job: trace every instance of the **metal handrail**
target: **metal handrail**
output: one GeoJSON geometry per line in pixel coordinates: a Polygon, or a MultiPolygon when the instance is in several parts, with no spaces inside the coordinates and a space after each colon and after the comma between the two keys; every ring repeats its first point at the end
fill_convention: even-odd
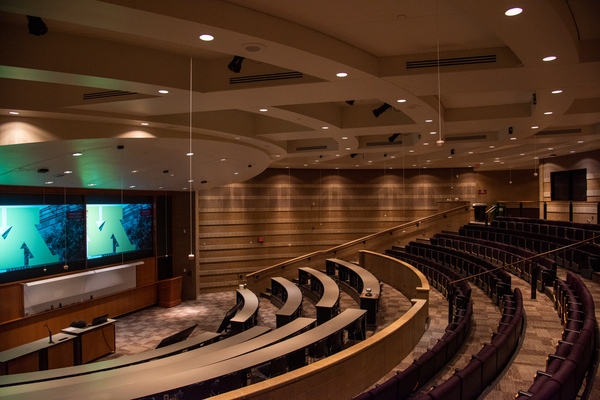
{"type": "Polygon", "coordinates": [[[418,227],[420,224],[432,221],[433,220],[445,218],[447,214],[463,210],[466,208],[469,209],[469,205],[463,205],[457,207],[424,217],[372,234],[336,246],[328,249],[320,250],[290,259],[282,262],[245,275],[248,277],[255,275],[262,274],[268,271],[283,267],[304,259],[309,259],[318,255],[336,252],[360,243],[365,242],[392,233],[397,230],[404,229],[414,226],[418,227]]]}

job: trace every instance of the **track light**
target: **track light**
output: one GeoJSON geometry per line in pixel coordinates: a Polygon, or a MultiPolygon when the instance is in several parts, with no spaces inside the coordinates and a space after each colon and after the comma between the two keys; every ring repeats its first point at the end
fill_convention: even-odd
{"type": "Polygon", "coordinates": [[[378,117],[388,109],[392,107],[389,104],[385,103],[384,102],[381,106],[373,110],[373,113],[375,117],[378,117]]]}
{"type": "Polygon", "coordinates": [[[43,35],[48,32],[48,28],[47,27],[40,17],[31,16],[27,15],[29,33],[34,35],[37,36],[43,35]]]}
{"type": "Polygon", "coordinates": [[[395,133],[391,135],[388,139],[389,142],[392,143],[395,141],[400,134],[399,133],[395,133]]]}
{"type": "Polygon", "coordinates": [[[240,56],[234,56],[233,60],[228,64],[228,69],[233,72],[236,73],[240,73],[241,69],[242,63],[245,58],[240,56]]]}
{"type": "Polygon", "coordinates": [[[355,101],[356,100],[349,100],[345,102],[349,105],[354,105],[355,101]]]}

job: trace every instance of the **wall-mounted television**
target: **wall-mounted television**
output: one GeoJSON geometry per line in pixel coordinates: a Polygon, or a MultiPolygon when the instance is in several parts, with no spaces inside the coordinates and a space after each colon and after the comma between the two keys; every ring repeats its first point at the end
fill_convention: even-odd
{"type": "Polygon", "coordinates": [[[137,203],[119,204],[113,203],[111,204],[86,204],[86,211],[87,226],[86,230],[87,258],[89,264],[98,264],[92,260],[102,259],[103,264],[151,256],[153,248],[153,212],[151,203],[137,203]]]}
{"type": "Polygon", "coordinates": [[[48,204],[44,205],[26,204],[18,205],[0,205],[0,282],[7,280],[1,278],[3,274],[28,276],[27,270],[42,269],[80,262],[85,258],[85,244],[81,239],[84,233],[84,209],[82,204],[48,204]]]}

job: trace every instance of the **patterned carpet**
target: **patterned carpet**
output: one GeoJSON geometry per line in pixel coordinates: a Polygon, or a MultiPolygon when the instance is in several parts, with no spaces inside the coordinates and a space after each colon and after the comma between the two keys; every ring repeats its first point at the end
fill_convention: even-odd
{"type": "MultiPolygon", "coordinates": [[[[216,332],[226,311],[235,304],[235,291],[200,295],[196,300],[188,301],[171,308],[151,307],[132,314],[120,317],[116,325],[117,352],[100,360],[111,359],[152,349],[164,338],[195,324],[199,324],[192,336],[203,331],[216,332]]],[[[562,326],[550,299],[539,293],[536,300],[530,299],[530,290],[528,284],[514,276],[511,283],[522,290],[527,321],[525,339],[520,349],[501,377],[494,382],[482,398],[495,400],[513,398],[518,390],[526,390],[532,383],[536,371],[544,368],[547,355],[554,352],[554,348],[562,333],[562,326]]],[[[428,383],[420,393],[444,381],[457,369],[463,368],[473,354],[477,353],[484,342],[490,342],[492,332],[496,330],[500,314],[499,310],[481,290],[472,285],[472,294],[474,321],[467,341],[443,370],[428,383]]],[[[441,337],[447,324],[447,302],[439,292],[432,288],[430,295],[430,324],[420,341],[410,354],[377,383],[385,381],[399,370],[406,368],[441,337]]],[[[411,304],[403,295],[388,285],[384,284],[378,317],[378,330],[383,329],[409,309],[411,304]]],[[[275,329],[275,312],[277,308],[267,299],[261,298],[257,324],[275,329]]],[[[600,285],[584,279],[595,300],[597,313],[600,308],[600,285]]],[[[358,308],[353,299],[342,291],[341,309],[358,308]]],[[[314,305],[309,301],[303,301],[303,316],[315,318],[316,313],[314,305]]],[[[591,398],[600,398],[600,381],[596,376],[591,398]]],[[[560,270],[558,276],[564,278],[567,272],[560,270]]],[[[369,331],[367,337],[377,332],[369,331]]]]}

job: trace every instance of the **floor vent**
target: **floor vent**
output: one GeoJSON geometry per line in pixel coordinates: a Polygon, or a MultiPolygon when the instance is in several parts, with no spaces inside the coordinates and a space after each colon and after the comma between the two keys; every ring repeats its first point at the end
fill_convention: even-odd
{"type": "MultiPolygon", "coordinates": [[[[440,67],[451,66],[456,66],[469,65],[489,63],[495,63],[497,60],[496,54],[488,55],[466,57],[448,58],[440,59],[439,62],[440,67]]],[[[438,66],[438,59],[431,59],[427,60],[410,61],[406,62],[406,69],[429,68],[438,66]]]]}
{"type": "Polygon", "coordinates": [[[548,136],[553,135],[568,134],[572,134],[574,133],[579,134],[581,133],[581,129],[577,128],[573,128],[571,129],[550,130],[546,130],[538,132],[537,132],[535,136],[548,136]]]}
{"type": "Polygon", "coordinates": [[[476,140],[484,140],[488,137],[485,135],[473,135],[469,136],[454,136],[446,137],[444,138],[445,142],[467,141],[476,140]]]}
{"type": "Polygon", "coordinates": [[[310,146],[298,147],[297,146],[296,151],[307,151],[322,150],[326,150],[328,146],[324,145],[320,145],[318,146],[310,146]]]}
{"type": "Polygon", "coordinates": [[[393,143],[388,141],[380,142],[370,142],[366,143],[366,146],[391,146],[402,145],[402,140],[395,140],[393,143]]]}
{"type": "Polygon", "coordinates": [[[282,73],[265,74],[259,75],[254,75],[230,78],[230,84],[250,83],[272,81],[276,80],[295,79],[303,77],[303,73],[299,72],[284,72],[282,73]]]}
{"type": "Polygon", "coordinates": [[[90,93],[85,93],[83,96],[83,100],[89,100],[105,98],[124,96],[133,95],[139,94],[137,92],[133,92],[117,90],[112,90],[110,91],[106,91],[90,93]]]}

